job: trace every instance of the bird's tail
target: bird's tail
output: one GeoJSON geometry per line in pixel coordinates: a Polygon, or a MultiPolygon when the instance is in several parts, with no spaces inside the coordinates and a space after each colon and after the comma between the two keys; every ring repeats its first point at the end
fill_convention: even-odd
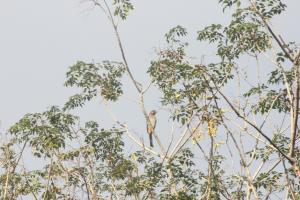
{"type": "Polygon", "coordinates": [[[153,139],[152,134],[149,134],[150,146],[153,147],[154,147],[153,144],[153,139]]]}

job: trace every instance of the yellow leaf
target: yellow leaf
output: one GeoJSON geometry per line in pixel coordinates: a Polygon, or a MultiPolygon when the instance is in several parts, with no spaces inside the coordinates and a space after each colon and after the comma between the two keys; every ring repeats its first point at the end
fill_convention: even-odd
{"type": "Polygon", "coordinates": [[[176,92],[175,95],[175,99],[178,100],[180,99],[181,95],[180,93],[176,92]]]}
{"type": "Polygon", "coordinates": [[[218,148],[220,144],[218,143],[214,143],[214,149],[217,149],[218,148]]]}
{"type": "Polygon", "coordinates": [[[214,148],[216,149],[220,147],[220,145],[225,144],[225,142],[223,141],[221,141],[217,143],[214,143],[214,148]]]}
{"type": "Polygon", "coordinates": [[[214,119],[210,119],[208,122],[208,134],[213,137],[216,136],[217,127],[216,126],[216,121],[214,119]]]}
{"type": "Polygon", "coordinates": [[[137,159],[137,157],[135,153],[134,153],[130,156],[133,161],[136,161],[137,159]]]}
{"type": "Polygon", "coordinates": [[[202,133],[198,132],[199,133],[195,133],[192,139],[192,143],[193,145],[200,141],[204,139],[204,135],[202,133]]]}

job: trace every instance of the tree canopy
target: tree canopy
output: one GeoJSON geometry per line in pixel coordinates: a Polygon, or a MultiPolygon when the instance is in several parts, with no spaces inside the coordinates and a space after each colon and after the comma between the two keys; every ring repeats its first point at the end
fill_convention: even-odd
{"type": "MultiPolygon", "coordinates": [[[[300,48],[297,41],[288,41],[273,26],[274,17],[280,18],[289,5],[280,0],[218,0],[224,13],[230,13],[230,21],[226,24],[209,24],[204,28],[195,33],[191,33],[182,25],[175,26],[165,34],[165,47],[157,50],[155,58],[149,63],[146,74],[140,75],[149,77],[149,83],[144,85],[139,82],[140,77],[133,73],[136,69],[128,63],[122,36],[118,28],[120,23],[126,20],[135,9],[133,2],[129,0],[88,0],[107,18],[115,35],[120,53],[120,61],[105,60],[100,62],[88,61],[78,61],[68,68],[64,85],[68,87],[76,88],[78,92],[69,98],[64,105],[50,107],[44,112],[27,114],[7,130],[8,141],[2,141],[0,148],[1,158],[0,191],[1,199],[87,199],[91,200],[114,199],[134,199],[139,200],[154,199],[171,200],[204,199],[300,199],[300,155],[298,119],[299,109],[299,84],[300,48]],[[144,133],[139,133],[111,109],[126,92],[127,84],[132,85],[137,94],[130,97],[140,111],[136,118],[144,121],[145,125],[144,133]],[[168,131],[164,134],[157,128],[153,130],[154,148],[149,146],[146,128],[150,121],[148,113],[153,109],[146,106],[147,93],[152,87],[161,95],[156,101],[168,116],[168,131]],[[115,123],[107,129],[100,121],[83,121],[73,113],[75,109],[85,109],[86,104],[95,99],[101,101],[106,108],[107,117],[115,123]],[[190,44],[187,39],[188,35],[195,35],[195,43],[207,43],[214,49],[213,59],[196,62],[187,53],[190,44]],[[33,169],[25,166],[34,159],[42,165],[33,169]],[[20,163],[24,159],[25,164],[20,163]]],[[[161,117],[157,114],[157,124],[161,117]]],[[[130,112],[125,109],[119,112],[130,112]]]]}

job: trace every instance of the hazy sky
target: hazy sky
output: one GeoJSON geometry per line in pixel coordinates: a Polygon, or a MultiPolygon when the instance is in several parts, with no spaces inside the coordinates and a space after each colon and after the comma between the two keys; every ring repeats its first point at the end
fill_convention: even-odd
{"type": "MultiPolygon", "coordinates": [[[[106,19],[99,9],[88,3],[77,0],[53,0],[49,1],[41,0],[0,0],[0,22],[1,26],[0,39],[0,89],[1,93],[0,108],[0,117],[2,130],[28,112],[41,112],[51,105],[62,105],[68,96],[72,94],[71,90],[63,87],[66,69],[78,60],[98,62],[102,60],[120,60],[120,56],[112,30],[106,19]]],[[[132,67],[138,80],[142,81],[146,78],[139,73],[149,67],[149,61],[155,56],[154,48],[164,45],[164,35],[169,29],[178,24],[190,27],[193,32],[192,36],[196,37],[195,31],[207,24],[219,21],[221,8],[217,7],[216,1],[205,1],[193,0],[188,3],[178,0],[159,0],[141,1],[135,3],[136,8],[132,13],[127,21],[120,25],[120,31],[125,45],[129,63],[132,67]]],[[[94,111],[95,115],[100,114],[94,111]]]]}
{"type": "MultiPolygon", "coordinates": [[[[120,61],[120,56],[112,29],[101,11],[86,1],[72,0],[0,0],[0,23],[1,27],[0,38],[0,89],[1,93],[0,106],[0,117],[1,125],[0,130],[5,130],[11,124],[27,113],[43,111],[51,105],[62,105],[75,90],[63,87],[66,69],[78,60],[99,62],[103,60],[115,60],[120,61]]],[[[155,55],[155,48],[164,46],[164,34],[171,28],[178,24],[188,27],[191,41],[196,38],[196,31],[211,23],[223,23],[227,20],[216,0],[137,0],[133,1],[136,8],[131,14],[128,20],[120,24],[120,30],[130,65],[135,75],[139,81],[146,83],[148,79],[142,74],[149,66],[150,61],[155,55]]],[[[285,30],[284,35],[292,40],[297,40],[299,35],[299,28],[295,23],[299,19],[298,10],[300,4],[299,0],[289,0],[288,17],[284,17],[275,23],[277,30],[285,30]]],[[[87,106],[87,111],[83,114],[86,119],[101,117],[103,112],[96,104],[87,106]]],[[[210,55],[205,45],[195,42],[192,47],[195,51],[191,52],[192,56],[210,55]]],[[[148,110],[158,106],[157,100],[152,99],[146,102],[148,110]]],[[[133,118],[133,123],[137,123],[133,114],[128,117],[128,113],[123,113],[128,119],[133,118]]],[[[151,96],[157,95],[154,90],[149,92],[151,96]]],[[[116,104],[115,108],[119,109],[123,106],[116,104]]],[[[132,109],[139,109],[134,105],[132,109]]]]}

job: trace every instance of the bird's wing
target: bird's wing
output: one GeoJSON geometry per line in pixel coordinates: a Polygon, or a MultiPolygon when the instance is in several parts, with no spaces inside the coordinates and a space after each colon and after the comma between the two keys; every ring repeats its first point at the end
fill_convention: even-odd
{"type": "Polygon", "coordinates": [[[147,132],[150,134],[152,134],[156,125],[156,117],[153,115],[149,115],[149,122],[147,124],[147,132]]]}
{"type": "Polygon", "coordinates": [[[152,129],[149,121],[147,124],[147,133],[150,134],[152,133],[152,129]]]}
{"type": "Polygon", "coordinates": [[[151,116],[149,119],[153,129],[155,128],[156,124],[156,117],[155,116],[151,116]]]}

